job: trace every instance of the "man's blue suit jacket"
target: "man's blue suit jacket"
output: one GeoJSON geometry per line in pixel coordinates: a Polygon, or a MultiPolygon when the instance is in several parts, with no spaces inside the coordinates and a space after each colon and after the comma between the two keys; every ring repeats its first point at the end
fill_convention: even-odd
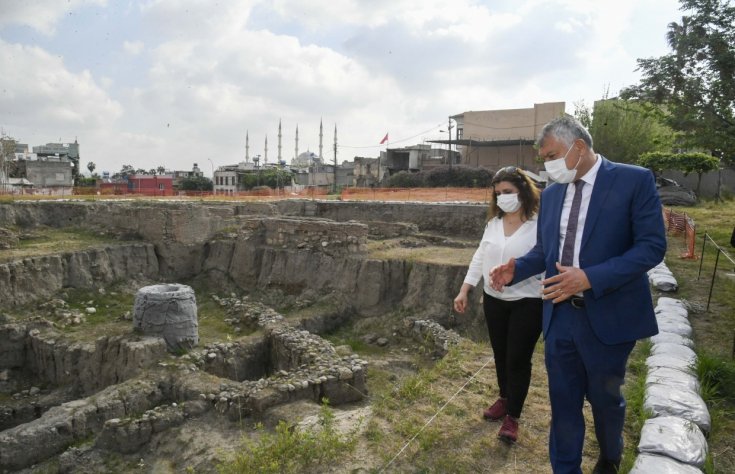
{"type": "MultiPolygon", "coordinates": [[[[600,156],[602,162],[593,187],[582,237],[579,262],[591,285],[584,293],[586,311],[593,331],[604,344],[616,344],[654,336],[658,331],[646,272],[663,260],[666,248],[666,239],[661,206],[652,173],[645,168],[612,162],[600,156]]],[[[537,243],[526,255],[517,259],[513,281],[518,282],[545,270],[547,279],[558,273],[555,263],[559,260],[560,219],[567,186],[563,184],[552,184],[543,191],[539,211],[537,243]]],[[[543,313],[543,330],[546,337],[553,318],[553,302],[545,299],[543,313]]]]}

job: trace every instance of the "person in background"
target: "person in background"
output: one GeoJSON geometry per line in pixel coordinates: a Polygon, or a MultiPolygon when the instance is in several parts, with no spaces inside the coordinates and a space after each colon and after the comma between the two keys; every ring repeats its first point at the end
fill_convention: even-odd
{"type": "Polygon", "coordinates": [[[543,324],[546,364],[552,415],[549,450],[553,473],[580,473],[585,429],[583,409],[585,396],[590,403],[600,452],[593,473],[616,473],[624,450],[622,436],[626,403],[621,391],[628,358],[637,340],[655,335],[658,330],[646,271],[662,261],[667,248],[661,205],[652,173],[647,169],[609,161],[595,152],[590,134],[576,119],[564,115],[544,125],[538,140],[539,153],[550,176],[555,182],[543,191],[539,213],[537,243],[526,255],[493,268],[490,273],[491,285],[496,291],[545,270],[543,324]]]}
{"type": "Polygon", "coordinates": [[[535,346],[541,333],[541,315],[542,309],[540,275],[530,277],[503,292],[490,288],[488,276],[490,269],[511,257],[523,255],[534,246],[536,239],[536,216],[539,206],[539,192],[532,180],[522,171],[514,167],[506,167],[497,172],[491,182],[493,191],[488,213],[489,218],[481,241],[473,257],[462,286],[454,301],[454,310],[464,314],[468,303],[468,293],[482,278],[484,282],[483,307],[495,360],[497,381],[499,388],[499,398],[483,412],[484,418],[493,421],[503,420],[498,436],[502,441],[515,442],[518,436],[518,421],[529,389],[532,365],[531,360],[535,346]]]}

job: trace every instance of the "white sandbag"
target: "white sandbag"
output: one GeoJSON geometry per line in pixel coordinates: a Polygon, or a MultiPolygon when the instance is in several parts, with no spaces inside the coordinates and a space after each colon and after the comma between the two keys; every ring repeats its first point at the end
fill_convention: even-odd
{"type": "Polygon", "coordinates": [[[628,472],[631,474],[702,474],[701,470],[693,466],[679,462],[673,459],[663,456],[648,454],[639,454],[636,458],[633,468],[628,472]]]}
{"type": "Polygon", "coordinates": [[[660,343],[652,346],[651,351],[651,355],[665,354],[683,359],[688,361],[692,361],[696,362],[697,357],[695,352],[690,348],[684,345],[672,343],[660,343]]]}
{"type": "Polygon", "coordinates": [[[650,340],[655,346],[656,344],[671,343],[680,344],[694,349],[694,342],[690,338],[682,336],[678,334],[667,332],[660,332],[660,333],[650,338],[650,340]]]}
{"type": "Polygon", "coordinates": [[[665,456],[700,468],[704,465],[708,450],[707,441],[698,426],[690,421],[678,417],[668,416],[647,419],[641,431],[641,436],[638,448],[638,453],[656,454],[665,456]]]}
{"type": "Polygon", "coordinates": [[[669,313],[661,313],[656,315],[657,324],[674,324],[692,327],[687,317],[682,316],[669,313]]]}
{"type": "Polygon", "coordinates": [[[660,291],[667,292],[676,292],[678,289],[678,284],[676,280],[672,275],[657,274],[649,277],[650,282],[654,288],[660,291]]]}
{"type": "Polygon", "coordinates": [[[653,384],[647,387],[644,402],[644,409],[649,410],[656,416],[676,416],[695,423],[703,432],[708,433],[711,426],[711,419],[706,405],[700,395],[694,391],[682,389],[673,390],[669,387],[657,384],[653,384]]]}
{"type": "Polygon", "coordinates": [[[657,320],[658,327],[660,332],[672,333],[680,335],[686,337],[691,338],[692,334],[692,330],[691,326],[687,323],[676,322],[666,319],[661,320],[657,320]]]}
{"type": "Polygon", "coordinates": [[[685,305],[681,300],[673,298],[667,297],[659,297],[657,301],[657,306],[663,306],[667,305],[672,306],[677,306],[686,309],[685,305]]]}
{"type": "Polygon", "coordinates": [[[688,318],[688,310],[677,306],[658,306],[653,309],[658,318],[660,314],[671,314],[680,316],[684,318],[688,318]]]}
{"type": "Polygon", "coordinates": [[[700,393],[700,382],[692,373],[666,367],[656,367],[648,370],[646,378],[646,386],[653,384],[658,384],[676,389],[681,388],[700,393]]]}
{"type": "Polygon", "coordinates": [[[693,373],[693,369],[696,363],[696,359],[687,359],[668,354],[656,354],[649,356],[646,360],[646,364],[649,369],[657,367],[666,367],[683,371],[693,373]]]}

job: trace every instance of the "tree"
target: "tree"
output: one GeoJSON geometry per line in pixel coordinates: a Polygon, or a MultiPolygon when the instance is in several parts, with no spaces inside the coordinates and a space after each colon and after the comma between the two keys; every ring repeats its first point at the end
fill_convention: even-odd
{"type": "Polygon", "coordinates": [[[594,149],[604,155],[616,161],[628,163],[636,163],[641,154],[654,151],[663,151],[670,152],[673,146],[675,135],[672,129],[663,123],[657,108],[653,107],[648,104],[618,99],[609,99],[595,102],[591,123],[589,129],[593,139],[594,149]]]}
{"type": "Polygon", "coordinates": [[[119,179],[126,180],[128,176],[129,176],[136,173],[135,169],[133,166],[129,165],[123,165],[120,171],[114,174],[113,174],[112,178],[115,179],[119,179]]]}
{"type": "Polygon", "coordinates": [[[156,168],[158,175],[162,175],[165,174],[166,170],[164,166],[160,166],[156,168]]]}
{"type": "Polygon", "coordinates": [[[699,195],[701,180],[704,173],[717,170],[719,167],[720,161],[716,157],[703,153],[685,153],[676,155],[677,158],[676,167],[683,172],[685,176],[693,172],[697,173],[698,177],[697,186],[695,191],[697,195],[699,195]]]}
{"type": "Polygon", "coordinates": [[[179,185],[180,190],[207,191],[211,191],[213,188],[213,183],[211,179],[201,176],[196,176],[194,177],[189,177],[182,180],[179,185]]]}
{"type": "Polygon", "coordinates": [[[96,169],[96,165],[95,163],[90,161],[90,162],[87,163],[87,168],[92,176],[93,174],[94,176],[94,170],[96,169]]]}
{"type": "Polygon", "coordinates": [[[687,16],[683,16],[680,24],[673,22],[668,25],[667,42],[673,52],[658,58],[638,59],[638,69],[643,73],[639,84],[625,89],[622,93],[623,97],[642,99],[660,105],[665,113],[666,120],[673,129],[683,132],[683,145],[688,148],[709,150],[712,155],[730,162],[735,161],[735,6],[731,6],[731,0],[681,0],[681,10],[692,12],[687,16]]]}
{"type": "Polygon", "coordinates": [[[574,111],[573,115],[583,126],[589,129],[591,125],[592,121],[592,112],[589,107],[585,104],[583,100],[581,100],[573,103],[574,107],[574,111]]]}
{"type": "Polygon", "coordinates": [[[648,152],[641,155],[637,161],[637,164],[643,167],[649,168],[654,174],[656,176],[660,175],[665,169],[671,169],[672,160],[673,153],[657,151],[655,152],[648,152]]]}
{"type": "Polygon", "coordinates": [[[707,154],[698,152],[690,153],[679,153],[651,152],[642,154],[638,162],[639,165],[646,167],[652,170],[655,174],[659,174],[665,170],[675,170],[683,172],[685,176],[693,172],[698,174],[697,186],[695,192],[698,196],[699,193],[702,175],[707,172],[713,171],[718,169],[720,161],[718,158],[707,154]]]}

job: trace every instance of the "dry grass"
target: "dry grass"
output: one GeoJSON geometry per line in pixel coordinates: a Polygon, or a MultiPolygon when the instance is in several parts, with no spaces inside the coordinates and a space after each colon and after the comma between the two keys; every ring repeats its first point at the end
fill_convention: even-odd
{"type": "MultiPolygon", "coordinates": [[[[366,355],[371,362],[368,380],[373,416],[361,441],[364,450],[372,454],[372,462],[362,467],[369,471],[390,472],[476,472],[499,473],[548,473],[548,433],[550,418],[546,377],[543,361],[543,343],[539,342],[533,358],[532,382],[520,422],[520,438],[512,447],[496,438],[501,423],[484,421],[481,411],[498,397],[494,361],[488,343],[477,343],[465,339],[442,360],[432,364],[415,346],[407,351],[413,355],[413,365],[420,368],[415,372],[400,370],[399,355],[366,355]]],[[[597,449],[591,422],[591,412],[586,405],[585,414],[588,424],[582,470],[589,472],[597,459],[597,449]]]]}

